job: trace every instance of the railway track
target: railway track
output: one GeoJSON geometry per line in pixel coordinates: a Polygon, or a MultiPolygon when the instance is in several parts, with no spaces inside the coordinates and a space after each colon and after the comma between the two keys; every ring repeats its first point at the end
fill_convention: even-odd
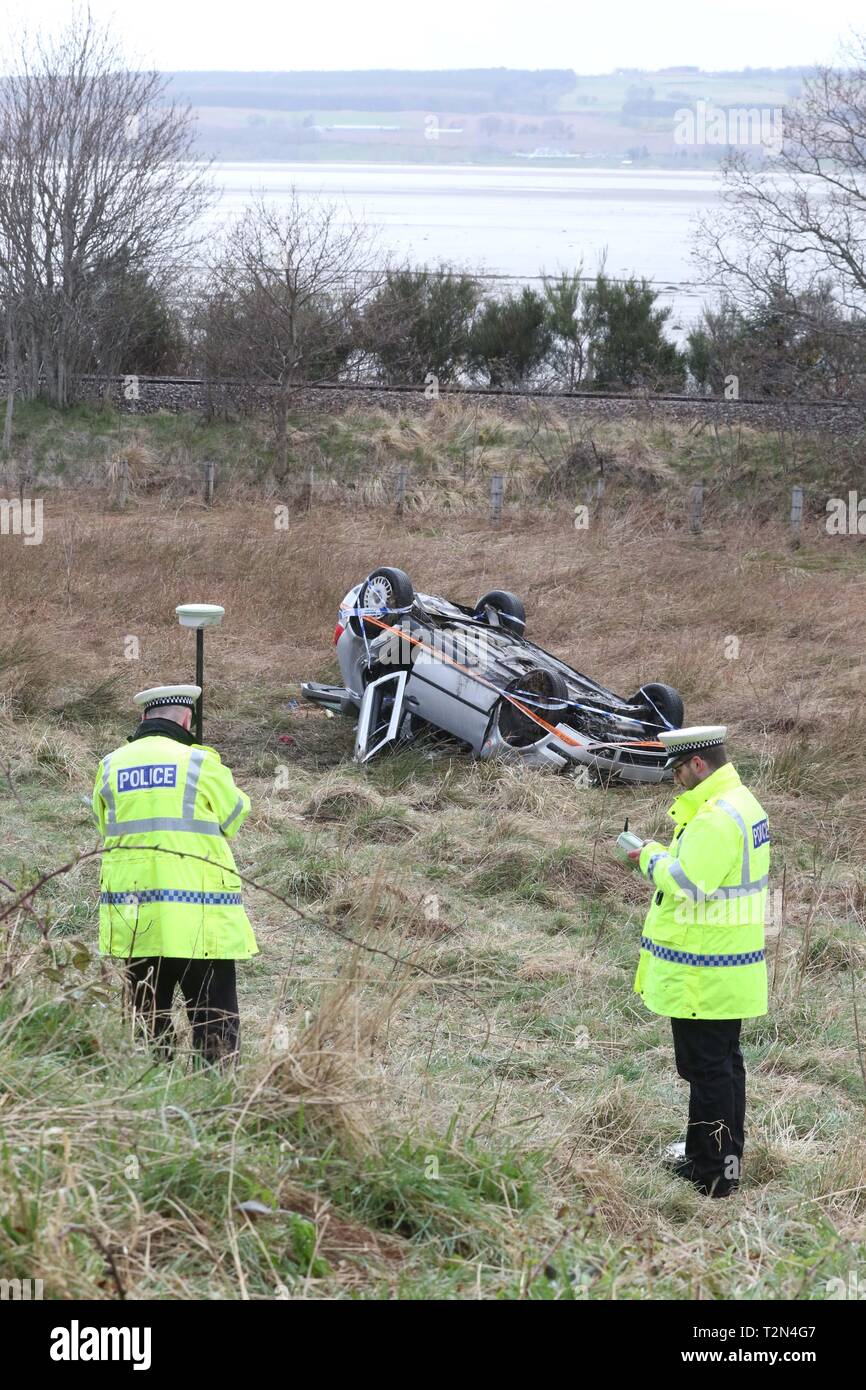
{"type": "MultiPolygon", "coordinates": [[[[749,406],[778,411],[787,407],[797,409],[866,410],[866,399],[846,398],[759,398],[743,396],[735,398],[664,392],[519,390],[508,388],[438,386],[437,397],[554,401],[618,402],[649,403],[661,402],[708,408],[749,406]]],[[[268,383],[242,378],[223,378],[136,375],[107,378],[122,392],[134,379],[139,388],[147,385],[183,388],[224,388],[269,393],[276,389],[268,383]]],[[[434,399],[428,385],[384,384],[369,382],[298,381],[291,390],[365,395],[420,396],[425,399],[434,399]]],[[[105,386],[105,379],[84,376],[79,381],[105,386]]]]}

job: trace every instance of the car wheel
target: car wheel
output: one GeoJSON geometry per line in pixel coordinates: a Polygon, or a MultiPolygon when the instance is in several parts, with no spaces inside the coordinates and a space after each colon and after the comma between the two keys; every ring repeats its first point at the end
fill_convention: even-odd
{"type": "MultiPolygon", "coordinates": [[[[370,573],[359,591],[358,607],[380,610],[376,615],[383,621],[391,623],[413,604],[415,594],[411,580],[401,569],[381,567],[370,573]]],[[[358,632],[362,629],[370,639],[381,635],[383,629],[367,619],[360,618],[351,620],[358,623],[358,632]]]]}
{"type": "Polygon", "coordinates": [[[510,591],[491,591],[480,598],[474,609],[474,616],[484,620],[492,625],[501,627],[517,636],[524,636],[526,621],[526,613],[522,601],[510,591]]]}
{"type": "MultiPolygon", "coordinates": [[[[564,679],[558,672],[535,668],[512,680],[504,689],[520,700],[520,696],[529,696],[523,703],[548,724],[556,726],[568,709],[568,688],[564,679]],[[539,700],[539,707],[529,701],[539,700]]],[[[514,748],[525,748],[548,737],[549,731],[515,704],[503,698],[499,703],[497,716],[498,730],[505,743],[514,748]]]]}
{"type": "Polygon", "coordinates": [[[684,704],[681,696],[676,689],[661,683],[649,683],[642,686],[628,702],[629,704],[642,705],[647,708],[649,715],[647,722],[658,723],[659,717],[671,728],[682,728],[684,719],[684,704]]]}

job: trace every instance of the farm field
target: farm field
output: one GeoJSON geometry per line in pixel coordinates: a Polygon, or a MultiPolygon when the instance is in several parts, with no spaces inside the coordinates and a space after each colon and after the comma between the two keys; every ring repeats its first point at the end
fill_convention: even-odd
{"type": "Polygon", "coordinates": [[[252,84],[247,73],[170,73],[171,93],[192,106],[197,124],[197,144],[203,156],[223,160],[402,162],[421,164],[524,165],[527,156],[554,164],[564,155],[593,167],[618,167],[623,161],[656,168],[716,167],[724,150],[712,144],[686,150],[674,140],[676,112],[702,101],[710,107],[779,110],[802,93],[802,76],[791,70],[720,73],[674,69],[656,72],[621,71],[604,74],[488,72],[454,74],[386,73],[275,73],[252,84]]]}

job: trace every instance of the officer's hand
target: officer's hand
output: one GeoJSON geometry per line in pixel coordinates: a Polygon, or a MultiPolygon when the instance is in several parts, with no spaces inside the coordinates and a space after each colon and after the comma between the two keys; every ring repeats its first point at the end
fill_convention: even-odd
{"type": "Polygon", "coordinates": [[[627,858],[634,863],[638,864],[640,859],[641,849],[636,849],[627,851],[627,858]]]}

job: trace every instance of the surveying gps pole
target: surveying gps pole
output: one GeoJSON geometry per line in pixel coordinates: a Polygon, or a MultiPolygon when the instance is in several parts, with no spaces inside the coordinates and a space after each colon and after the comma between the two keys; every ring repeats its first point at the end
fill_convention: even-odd
{"type": "Polygon", "coordinates": [[[219,625],[224,615],[225,609],[219,605],[207,604],[182,604],[177,606],[175,611],[181,626],[196,629],[196,683],[202,692],[196,704],[195,721],[195,738],[197,743],[201,744],[203,740],[203,705],[204,627],[219,625]]]}

